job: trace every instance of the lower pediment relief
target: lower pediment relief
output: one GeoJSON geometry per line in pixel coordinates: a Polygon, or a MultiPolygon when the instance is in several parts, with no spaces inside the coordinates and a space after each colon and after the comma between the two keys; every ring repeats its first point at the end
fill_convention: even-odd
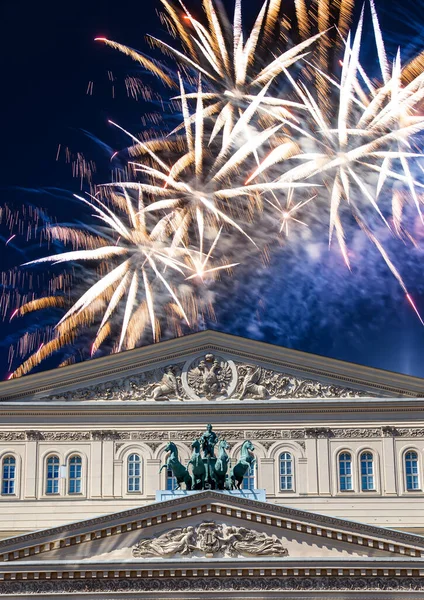
{"type": "Polygon", "coordinates": [[[131,551],[135,558],[152,557],[165,557],[195,555],[209,557],[222,556],[226,557],[255,556],[288,556],[288,551],[281,541],[275,534],[271,535],[244,527],[231,526],[214,522],[205,522],[195,527],[189,526],[170,530],[157,537],[140,540],[131,551]]]}
{"type": "Polygon", "coordinates": [[[56,401],[201,401],[285,399],[296,398],[350,398],[376,396],[375,394],[338,385],[325,383],[310,379],[296,376],[257,365],[236,361],[217,354],[207,353],[185,362],[178,362],[119,379],[55,395],[48,396],[45,400],[56,401]]]}
{"type": "Polygon", "coordinates": [[[134,531],[112,538],[92,541],[88,544],[83,544],[78,547],[61,548],[49,553],[49,559],[88,561],[143,560],[157,560],[176,559],[184,561],[196,559],[261,558],[270,557],[282,559],[349,558],[389,557],[389,552],[336,539],[329,539],[295,531],[281,531],[269,525],[254,526],[230,517],[223,520],[205,520],[200,515],[198,519],[192,518],[179,527],[153,526],[141,532],[134,531]]]}

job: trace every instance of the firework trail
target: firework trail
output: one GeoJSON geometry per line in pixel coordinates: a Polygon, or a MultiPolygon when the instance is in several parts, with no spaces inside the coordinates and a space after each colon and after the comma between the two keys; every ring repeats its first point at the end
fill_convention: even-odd
{"type": "MultiPolygon", "coordinates": [[[[161,0],[165,12],[162,18],[178,46],[150,37],[152,44],[162,50],[172,62],[172,66],[102,37],[102,41],[128,55],[178,93],[183,122],[173,131],[155,139],[143,139],[113,123],[130,137],[128,180],[103,185],[78,199],[92,209],[100,225],[83,227],[49,226],[44,235],[74,249],[31,261],[25,268],[42,264],[77,263],[99,264],[95,281],[77,300],[73,299],[51,335],[12,374],[13,378],[28,372],[53,353],[74,342],[83,331],[92,331],[91,354],[95,354],[107,339],[116,339],[112,352],[139,346],[149,330],[155,342],[159,339],[163,320],[171,320],[176,334],[198,326],[204,305],[209,305],[210,292],[220,272],[249,268],[259,255],[265,264],[273,247],[302,240],[291,233],[308,226],[327,238],[331,246],[334,235],[347,267],[351,267],[346,227],[354,221],[380,254],[418,316],[422,320],[404,281],[379,236],[382,225],[391,237],[416,246],[415,238],[407,229],[405,215],[413,206],[422,224],[422,138],[424,119],[421,111],[424,95],[423,52],[403,66],[399,52],[390,64],[373,2],[369,9],[380,73],[379,81],[368,75],[360,59],[365,14],[363,9],[354,33],[349,32],[353,1],[294,0],[295,28],[281,9],[281,0],[265,1],[249,34],[245,38],[240,0],[236,0],[232,24],[218,0],[203,0],[203,18],[196,19],[184,4],[161,0]]],[[[54,295],[13,306],[13,317],[51,306],[63,307],[63,295],[54,295]]]]}

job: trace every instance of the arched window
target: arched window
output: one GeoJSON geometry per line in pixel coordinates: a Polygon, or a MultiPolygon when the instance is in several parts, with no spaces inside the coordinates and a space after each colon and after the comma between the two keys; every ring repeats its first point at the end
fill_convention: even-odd
{"type": "Polygon", "coordinates": [[[170,491],[174,491],[177,487],[177,481],[171,469],[167,469],[166,482],[166,490],[170,491]]]}
{"type": "Polygon", "coordinates": [[[46,494],[59,494],[60,467],[60,462],[58,456],[50,456],[47,460],[46,485],[46,494]]]}
{"type": "Polygon", "coordinates": [[[80,456],[72,456],[69,461],[68,478],[68,494],[78,494],[82,492],[82,460],[80,456]]]}
{"type": "Polygon", "coordinates": [[[366,451],[361,454],[360,458],[361,480],[361,490],[364,491],[375,490],[374,472],[374,468],[373,453],[366,451]]]}
{"type": "Polygon", "coordinates": [[[132,454],[128,457],[127,468],[127,492],[139,492],[141,488],[141,460],[139,454],[132,454]]]}
{"type": "Polygon", "coordinates": [[[3,458],[2,469],[2,494],[7,495],[15,495],[15,487],[16,465],[16,459],[12,456],[7,456],[3,458]]]}
{"type": "Polygon", "coordinates": [[[284,491],[293,489],[293,460],[291,454],[287,452],[283,452],[279,457],[280,473],[280,489],[284,491]]]}
{"type": "Polygon", "coordinates": [[[253,465],[251,465],[249,469],[245,475],[243,479],[242,485],[242,489],[247,490],[254,490],[256,487],[256,463],[257,465],[256,461],[253,465]]]}
{"type": "Polygon", "coordinates": [[[352,480],[352,459],[350,453],[344,452],[339,455],[339,481],[340,491],[347,491],[353,489],[352,480]]]}
{"type": "Polygon", "coordinates": [[[417,490],[420,489],[419,472],[418,454],[414,451],[407,451],[404,458],[405,462],[406,488],[409,491],[417,490]]]}

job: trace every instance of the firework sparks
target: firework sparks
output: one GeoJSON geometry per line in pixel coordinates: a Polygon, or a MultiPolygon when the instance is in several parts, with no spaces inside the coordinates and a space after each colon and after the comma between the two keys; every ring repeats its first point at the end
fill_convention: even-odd
{"type": "MultiPolygon", "coordinates": [[[[98,225],[83,227],[48,225],[43,237],[49,242],[58,242],[73,249],[26,262],[26,269],[40,265],[97,264],[96,276],[79,298],[65,301],[64,280],[41,298],[23,297],[13,307],[11,319],[51,307],[64,312],[48,339],[24,338],[22,355],[31,344],[36,349],[11,376],[26,374],[48,356],[73,343],[82,329],[92,331],[89,354],[93,355],[108,341],[114,352],[137,346],[150,329],[154,342],[159,339],[165,314],[177,336],[183,334],[182,323],[193,328],[203,313],[214,314],[208,288],[222,275],[249,262],[251,254],[268,257],[277,236],[286,244],[300,238],[297,232],[316,223],[327,229],[330,247],[335,236],[346,265],[351,268],[345,219],[356,220],[360,232],[375,246],[422,323],[416,304],[376,230],[383,226],[390,236],[416,243],[403,224],[407,204],[411,204],[422,222],[422,154],[419,137],[424,131],[423,101],[424,95],[423,53],[403,67],[398,52],[391,65],[372,0],[371,15],[380,80],[368,74],[361,62],[364,8],[353,36],[348,30],[353,8],[353,0],[312,0],[313,11],[304,0],[294,0],[298,31],[290,30],[287,19],[281,17],[281,0],[265,1],[250,32],[245,39],[240,0],[236,0],[233,21],[210,0],[204,0],[202,21],[195,18],[184,4],[161,0],[165,12],[162,19],[178,42],[177,48],[153,37],[150,41],[176,62],[178,71],[121,44],[97,38],[132,58],[178,93],[183,122],[160,137],[139,137],[112,122],[132,140],[126,179],[94,187],[95,166],[79,153],[72,162],[74,175],[90,185],[90,194],[76,197],[93,211],[98,225]]],[[[151,92],[136,78],[126,79],[128,93],[134,98],[152,99],[151,92]]],[[[19,221],[9,212],[5,215],[10,229],[23,231],[19,221]]],[[[8,244],[17,234],[12,230],[8,244]]],[[[68,355],[62,364],[73,361],[68,355]]]]}

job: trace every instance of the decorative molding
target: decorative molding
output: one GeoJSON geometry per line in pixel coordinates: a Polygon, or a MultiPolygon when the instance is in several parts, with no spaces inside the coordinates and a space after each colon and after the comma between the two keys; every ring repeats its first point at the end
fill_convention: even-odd
{"type": "Polygon", "coordinates": [[[131,438],[130,432],[121,432],[114,430],[95,430],[91,432],[91,439],[94,441],[105,441],[126,440],[130,440],[131,438]]]}
{"type": "Polygon", "coordinates": [[[212,522],[204,522],[195,527],[191,526],[169,530],[157,537],[140,540],[134,547],[132,551],[134,557],[138,558],[155,557],[165,557],[178,555],[197,555],[209,557],[223,556],[227,557],[254,556],[287,556],[288,552],[281,540],[274,535],[270,536],[265,533],[243,527],[229,526],[212,522]]]}
{"type": "Polygon", "coordinates": [[[212,353],[207,353],[193,360],[189,360],[184,366],[182,376],[182,384],[188,396],[194,400],[222,400],[232,397],[237,385],[237,371],[234,362],[212,353]]]}
{"type": "Polygon", "coordinates": [[[77,594],[147,592],[155,593],[168,592],[217,592],[234,591],[267,592],[313,591],[368,592],[376,591],[381,592],[414,592],[424,590],[424,577],[386,576],[362,577],[340,576],[288,576],[284,577],[270,576],[259,577],[242,575],[237,577],[233,576],[160,577],[147,577],[133,578],[127,577],[111,578],[101,570],[99,578],[81,579],[58,579],[31,581],[8,581],[0,582],[0,595],[24,595],[77,594]]]}
{"type": "Polygon", "coordinates": [[[373,395],[393,397],[422,398],[424,394],[424,383],[422,379],[396,373],[391,373],[371,368],[322,357],[210,330],[207,330],[125,352],[68,366],[48,372],[38,373],[18,379],[0,383],[0,400],[11,401],[26,398],[40,398],[42,394],[49,395],[52,389],[64,390],[75,387],[75,381],[82,385],[91,386],[94,381],[102,382],[119,378],[139,372],[144,369],[154,369],[156,364],[182,361],[183,357],[192,356],[194,352],[214,352],[225,356],[232,354],[247,364],[265,363],[267,367],[313,379],[336,382],[341,386],[356,388],[362,391],[367,390],[373,395]]]}
{"type": "Polygon", "coordinates": [[[368,397],[374,395],[368,392],[355,390],[348,388],[331,384],[325,384],[320,382],[302,378],[268,369],[263,368],[257,365],[241,363],[237,363],[238,380],[236,388],[236,398],[241,400],[246,399],[257,399],[257,400],[269,398],[283,399],[290,398],[349,398],[368,397]]]}
{"type": "Polygon", "coordinates": [[[15,441],[21,441],[26,440],[26,436],[24,432],[23,432],[4,431],[6,432],[0,432],[0,441],[10,442],[15,441]]]}
{"type": "Polygon", "coordinates": [[[220,355],[209,352],[182,363],[173,363],[137,374],[59,394],[47,396],[44,400],[53,401],[164,401],[215,400],[251,400],[307,398],[357,398],[374,396],[370,392],[360,391],[345,387],[302,378],[256,365],[233,361],[220,355]]]}
{"type": "MultiPolygon", "coordinates": [[[[273,443],[282,440],[296,440],[301,445],[300,440],[314,438],[351,439],[376,439],[389,436],[409,438],[424,438],[424,428],[383,426],[384,427],[324,428],[274,429],[223,429],[222,434],[225,439],[235,441],[248,439],[257,440],[268,450],[273,443]]],[[[157,448],[159,444],[170,440],[190,443],[201,435],[201,429],[191,429],[187,430],[144,430],[130,431],[108,430],[76,431],[47,431],[29,430],[24,432],[20,431],[6,431],[0,432],[0,442],[29,441],[125,441],[142,441],[155,443],[157,448]]]]}

